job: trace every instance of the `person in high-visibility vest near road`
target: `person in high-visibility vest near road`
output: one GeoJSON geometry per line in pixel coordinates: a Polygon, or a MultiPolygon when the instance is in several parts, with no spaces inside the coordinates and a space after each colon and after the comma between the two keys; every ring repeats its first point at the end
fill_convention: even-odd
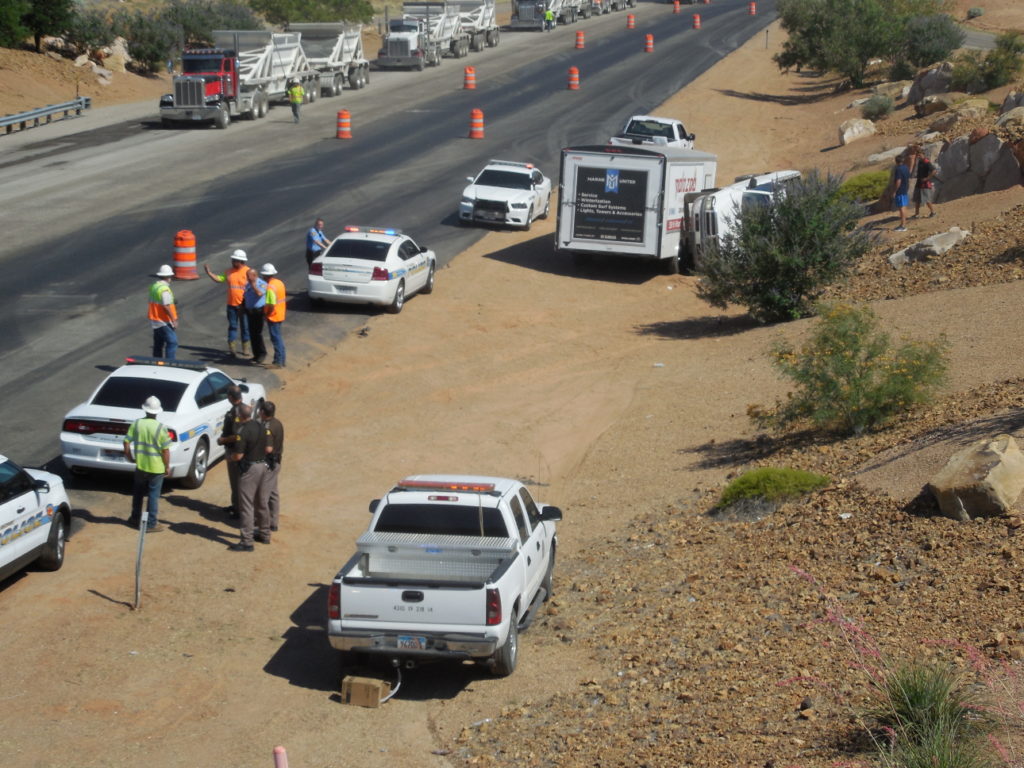
{"type": "Polygon", "coordinates": [[[286,293],[284,284],[277,276],[277,271],[273,264],[267,263],[262,266],[260,274],[267,283],[264,310],[268,332],[274,351],[272,367],[284,368],[286,364],[286,354],[281,329],[286,313],[286,293]]]}
{"type": "Polygon", "coordinates": [[[551,31],[555,26],[555,13],[551,8],[547,8],[544,13],[545,31],[551,31]]]}
{"type": "Polygon", "coordinates": [[[170,287],[170,281],[175,275],[170,265],[162,265],[156,273],[158,280],[150,286],[149,293],[148,316],[153,334],[153,357],[175,360],[178,343],[176,332],[178,316],[174,297],[170,287]]]}
{"type": "Polygon", "coordinates": [[[305,92],[303,86],[297,81],[293,81],[287,89],[287,93],[291,106],[294,122],[298,124],[300,117],[300,109],[305,97],[305,92]]]}
{"type": "Polygon", "coordinates": [[[236,249],[231,256],[231,268],[227,273],[214,274],[207,264],[203,264],[207,275],[215,282],[227,283],[227,311],[228,329],[227,338],[230,355],[234,357],[238,355],[237,341],[240,334],[242,343],[242,355],[251,355],[249,327],[243,305],[244,292],[247,284],[247,255],[244,250],[236,249]]]}

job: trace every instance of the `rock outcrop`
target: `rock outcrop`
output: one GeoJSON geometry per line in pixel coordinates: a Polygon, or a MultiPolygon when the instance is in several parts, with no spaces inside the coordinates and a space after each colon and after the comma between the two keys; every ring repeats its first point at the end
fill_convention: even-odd
{"type": "Polygon", "coordinates": [[[1012,435],[1002,434],[990,439],[983,439],[954,454],[943,468],[927,485],[927,489],[935,498],[943,515],[956,520],[968,521],[976,517],[990,517],[1006,515],[1024,488],[1024,457],[1012,435]]]}

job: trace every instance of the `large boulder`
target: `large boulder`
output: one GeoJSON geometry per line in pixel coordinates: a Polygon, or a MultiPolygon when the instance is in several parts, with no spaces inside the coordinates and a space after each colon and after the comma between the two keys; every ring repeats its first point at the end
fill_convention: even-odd
{"type": "Polygon", "coordinates": [[[1018,186],[1022,183],[1022,171],[1016,148],[1008,142],[1003,142],[993,160],[984,182],[983,192],[997,191],[1018,186]]]}
{"type": "Polygon", "coordinates": [[[872,93],[876,95],[881,95],[889,97],[894,102],[898,102],[905,99],[914,81],[905,80],[907,81],[896,81],[880,83],[872,88],[872,93]]]}
{"type": "Polygon", "coordinates": [[[996,121],[996,126],[1001,127],[1005,126],[1014,127],[1024,126],[1024,106],[1018,106],[1002,112],[996,121]]]}
{"type": "Polygon", "coordinates": [[[844,146],[853,141],[876,134],[876,127],[872,121],[858,118],[854,118],[843,122],[839,127],[838,135],[840,145],[844,146]]]}
{"type": "Polygon", "coordinates": [[[982,191],[984,187],[984,178],[969,170],[951,178],[944,176],[940,183],[935,185],[935,201],[941,203],[976,194],[982,191]]]}
{"type": "Polygon", "coordinates": [[[976,137],[973,133],[969,140],[969,160],[971,171],[981,176],[987,176],[1001,148],[1003,142],[994,134],[985,132],[973,141],[970,140],[976,137]]]}
{"type": "Polygon", "coordinates": [[[951,141],[940,154],[937,161],[940,167],[938,174],[939,178],[944,181],[949,180],[969,169],[969,140],[965,135],[951,141]]]}
{"type": "Polygon", "coordinates": [[[1002,434],[992,439],[983,439],[956,453],[928,484],[927,488],[937,501],[942,514],[955,520],[968,521],[976,517],[991,517],[1006,515],[1024,488],[1024,457],[1012,435],[1002,434]]]}
{"type": "Polygon", "coordinates": [[[1024,107],[1024,92],[1010,91],[1005,98],[1000,109],[1000,116],[1016,108],[1024,107]]]}
{"type": "Polygon", "coordinates": [[[926,96],[948,92],[951,84],[953,66],[951,62],[944,62],[920,73],[916,76],[907,95],[907,101],[917,104],[926,96]]]}
{"type": "Polygon", "coordinates": [[[962,119],[962,115],[956,111],[946,111],[939,114],[939,116],[929,124],[929,131],[944,133],[951,131],[962,119]]]}
{"type": "Polygon", "coordinates": [[[958,245],[969,236],[970,232],[954,226],[949,231],[936,234],[892,254],[889,258],[889,262],[894,268],[898,269],[910,263],[930,261],[944,254],[958,245]]]}
{"type": "Polygon", "coordinates": [[[894,158],[906,152],[907,148],[906,146],[899,146],[882,152],[869,155],[867,159],[869,163],[874,164],[885,162],[891,163],[894,158]]]}
{"type": "Polygon", "coordinates": [[[960,92],[950,92],[926,96],[915,104],[915,111],[918,116],[927,116],[953,108],[968,99],[968,95],[960,92]]]}

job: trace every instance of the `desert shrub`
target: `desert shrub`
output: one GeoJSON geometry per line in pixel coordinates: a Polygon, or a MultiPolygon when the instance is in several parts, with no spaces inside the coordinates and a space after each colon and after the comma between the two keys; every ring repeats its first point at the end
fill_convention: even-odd
{"type": "Polygon", "coordinates": [[[890,171],[879,170],[862,173],[844,180],[838,191],[839,196],[848,200],[863,203],[876,200],[884,193],[890,182],[892,176],[890,171]]]}
{"type": "Polygon", "coordinates": [[[373,15],[373,6],[369,0],[319,0],[313,3],[306,0],[251,0],[250,4],[253,10],[261,14],[270,22],[276,24],[284,24],[290,22],[323,22],[350,21],[369,22],[373,15]]]}
{"type": "Polygon", "coordinates": [[[212,31],[216,29],[248,30],[259,29],[263,26],[254,13],[246,6],[231,0],[170,0],[161,13],[162,20],[177,28],[178,41],[185,46],[192,44],[209,45],[213,42],[212,31]]]}
{"type": "Polygon", "coordinates": [[[855,229],[863,209],[857,204],[839,196],[840,177],[813,171],[776,192],[771,205],[746,207],[736,213],[735,226],[703,254],[701,265],[702,277],[698,285],[698,296],[714,306],[725,308],[731,303],[745,306],[753,318],[761,322],[776,322],[805,316],[811,313],[815,300],[824,286],[841,276],[870,247],[871,239],[865,231],[855,229]]]}
{"type": "Polygon", "coordinates": [[[114,36],[106,13],[98,8],[78,8],[71,21],[65,33],[65,42],[74,54],[87,54],[113,42],[114,36]]]}
{"type": "Polygon", "coordinates": [[[884,94],[873,94],[861,107],[861,113],[864,118],[870,120],[875,121],[883,119],[887,117],[892,113],[894,106],[892,98],[884,94]]]}
{"type": "Polygon", "coordinates": [[[723,507],[744,499],[761,498],[771,501],[799,496],[826,486],[830,481],[828,477],[801,470],[789,468],[770,468],[766,467],[749,471],[729,483],[722,493],[719,505],[723,507]]]}
{"type": "Polygon", "coordinates": [[[166,60],[169,52],[178,40],[178,28],[161,16],[149,14],[136,9],[134,12],[123,11],[114,15],[112,26],[115,33],[125,38],[128,44],[129,52],[133,59],[133,68],[143,74],[150,74],[157,71],[166,60]]]}
{"type": "Polygon", "coordinates": [[[942,13],[909,18],[904,28],[902,57],[914,67],[921,68],[944,60],[963,44],[966,34],[956,23],[951,16],[942,13]]]}
{"type": "Polygon", "coordinates": [[[967,51],[961,54],[955,59],[952,73],[951,88],[970,93],[977,93],[997,88],[1012,82],[1024,65],[1024,35],[1018,32],[1010,31],[998,35],[994,49],[984,54],[979,51],[967,51]]]}
{"type": "Polygon", "coordinates": [[[889,69],[888,79],[893,81],[910,80],[916,77],[918,69],[908,62],[902,59],[894,62],[889,69]]]}
{"type": "Polygon", "coordinates": [[[984,79],[984,56],[980,51],[970,50],[962,53],[955,58],[951,74],[951,90],[969,93],[976,93],[985,90],[984,79]]]}
{"type": "Polygon", "coordinates": [[[967,10],[967,18],[970,19],[978,18],[984,14],[984,9],[980,7],[973,7],[967,10]]]}
{"type": "Polygon", "coordinates": [[[750,409],[749,415],[759,426],[781,428],[800,423],[808,423],[815,427],[855,434],[880,426],[895,416],[917,405],[929,402],[945,380],[947,367],[947,344],[944,338],[931,342],[907,342],[895,347],[887,334],[879,330],[877,316],[867,307],[859,309],[841,304],[822,308],[820,319],[804,346],[797,350],[785,342],[776,344],[771,353],[773,365],[796,385],[796,390],[770,410],[750,409]]]}

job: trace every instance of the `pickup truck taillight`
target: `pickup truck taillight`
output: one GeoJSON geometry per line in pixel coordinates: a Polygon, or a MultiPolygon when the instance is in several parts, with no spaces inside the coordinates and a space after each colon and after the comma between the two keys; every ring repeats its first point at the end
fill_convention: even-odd
{"type": "Polygon", "coordinates": [[[502,613],[500,593],[497,588],[490,588],[486,590],[486,626],[492,626],[499,625],[502,620],[502,613]]]}
{"type": "Polygon", "coordinates": [[[340,620],[341,615],[340,606],[340,585],[335,582],[330,585],[328,599],[328,617],[332,620],[340,620]]]}

